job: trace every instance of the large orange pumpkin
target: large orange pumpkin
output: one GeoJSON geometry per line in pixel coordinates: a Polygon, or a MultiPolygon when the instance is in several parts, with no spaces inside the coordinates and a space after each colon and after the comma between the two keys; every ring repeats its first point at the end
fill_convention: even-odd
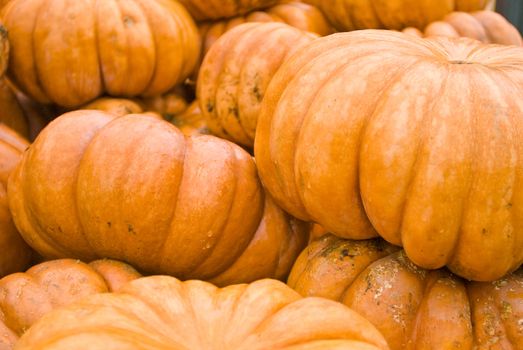
{"type": "Polygon", "coordinates": [[[316,40],[285,62],[269,85],[263,102],[256,134],[255,156],[263,183],[279,204],[296,217],[317,222],[331,232],[346,238],[359,239],[374,237],[377,232],[392,244],[403,245],[409,258],[422,267],[434,269],[447,265],[458,275],[475,280],[494,280],[517,268],[523,261],[523,190],[519,187],[523,178],[523,105],[519,103],[523,97],[523,47],[485,45],[470,39],[421,39],[390,31],[369,30],[336,34],[316,40]]]}
{"type": "Polygon", "coordinates": [[[204,20],[225,18],[232,17],[244,14],[253,10],[271,6],[277,3],[279,0],[179,0],[188,10],[195,19],[199,21],[204,20]]]}
{"type": "Polygon", "coordinates": [[[382,332],[392,350],[456,350],[523,349],[523,269],[494,282],[467,282],[444,270],[428,271],[417,267],[400,251],[380,240],[355,241],[345,240],[329,235],[311,243],[298,258],[289,277],[288,284],[304,296],[318,296],[340,301],[368,319],[382,332]]]}
{"type": "Polygon", "coordinates": [[[379,29],[379,28],[400,30],[410,26],[418,28],[423,28],[430,23],[440,19],[452,11],[475,11],[485,9],[490,0],[386,0],[305,0],[304,2],[312,4],[320,8],[335,27],[341,31],[350,31],[360,29],[379,29]]]}
{"type": "Polygon", "coordinates": [[[197,83],[197,95],[201,110],[207,121],[208,126],[213,134],[252,148],[260,106],[267,87],[272,77],[280,66],[296,49],[313,41],[318,36],[281,23],[245,23],[229,31],[216,41],[207,54],[201,66],[197,83]]]}
{"type": "Polygon", "coordinates": [[[9,201],[15,223],[28,243],[46,258],[73,257],[88,261],[97,258],[106,257],[125,261],[142,270],[153,273],[167,273],[183,278],[207,279],[219,284],[249,281],[265,277],[285,278],[293,261],[306,242],[307,225],[289,217],[265,195],[257,176],[255,164],[251,156],[235,144],[210,136],[186,138],[173,124],[144,115],[132,114],[118,118],[100,111],[81,110],[66,114],[56,119],[43,131],[25,154],[21,164],[9,179],[9,201]]]}
{"type": "Polygon", "coordinates": [[[423,32],[415,28],[410,27],[403,30],[404,33],[409,33],[421,37],[441,36],[454,37],[458,37],[462,36],[476,39],[486,43],[492,43],[522,46],[523,42],[522,38],[518,30],[506,19],[501,15],[493,11],[478,11],[473,13],[459,12],[454,12],[447,15],[441,20],[433,22],[427,26],[423,32]]]}
{"type": "Polygon", "coordinates": [[[142,276],[129,265],[117,261],[107,260],[98,260],[86,265],[78,260],[66,259],[45,262],[32,267],[24,273],[15,273],[0,279],[0,350],[12,349],[20,336],[44,315],[56,308],[70,304],[88,295],[119,290],[127,282],[142,276]]]}
{"type": "Polygon", "coordinates": [[[20,160],[24,151],[30,144],[15,132],[4,125],[0,123],[0,277],[10,273],[23,270],[27,267],[31,259],[31,250],[23,240],[14,225],[8,206],[6,187],[8,176],[20,160]]]}
{"type": "Polygon", "coordinates": [[[91,296],[71,305],[47,314],[23,336],[17,346],[18,350],[61,349],[91,350],[121,349],[260,350],[264,349],[306,350],[348,349],[355,350],[387,350],[388,346],[380,333],[366,320],[342,304],[321,298],[304,298],[281,282],[266,279],[249,284],[234,285],[219,289],[209,283],[198,281],[181,282],[175,278],[164,276],[152,276],[131,281],[117,293],[101,294],[91,296]]]}
{"type": "Polygon", "coordinates": [[[200,42],[197,27],[183,6],[173,0],[97,1],[93,0],[65,2],[61,0],[13,0],[4,7],[2,13],[11,43],[9,75],[22,90],[39,102],[52,102],[67,107],[77,107],[105,93],[116,96],[157,95],[167,91],[177,83],[182,81],[192,72],[199,57],[200,42]]]}

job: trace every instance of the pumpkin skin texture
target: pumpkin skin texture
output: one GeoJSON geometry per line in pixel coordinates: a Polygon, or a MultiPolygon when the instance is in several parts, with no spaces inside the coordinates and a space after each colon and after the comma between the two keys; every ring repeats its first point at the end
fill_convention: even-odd
{"type": "Polygon", "coordinates": [[[97,1],[29,0],[13,0],[4,7],[2,13],[11,43],[9,73],[10,78],[29,96],[42,103],[53,103],[70,108],[82,105],[105,93],[113,96],[128,97],[141,95],[148,96],[164,93],[187,77],[193,70],[198,59],[200,43],[196,25],[183,6],[174,0],[97,1]]]}
{"type": "Polygon", "coordinates": [[[495,282],[467,282],[444,269],[429,271],[416,266],[400,251],[380,239],[361,241],[343,240],[330,234],[311,243],[298,258],[289,277],[288,284],[302,295],[322,297],[342,302],[365,317],[381,331],[392,350],[454,350],[520,349],[523,345],[521,322],[523,315],[523,270],[519,270],[495,282]]]}
{"type": "Polygon", "coordinates": [[[80,109],[95,110],[99,110],[107,112],[116,116],[124,116],[124,115],[141,113],[143,112],[143,108],[138,102],[128,99],[113,98],[107,97],[102,97],[104,98],[99,98],[79,108],[80,109]]]}
{"type": "Polygon", "coordinates": [[[441,20],[431,23],[425,29],[423,34],[421,31],[416,31],[411,28],[407,28],[402,31],[408,33],[421,37],[441,36],[454,37],[460,37],[460,36],[472,38],[487,43],[522,46],[523,42],[522,38],[517,29],[501,15],[493,11],[480,11],[471,13],[459,12],[454,12],[448,15],[441,20]]]}
{"type": "Polygon", "coordinates": [[[208,283],[194,280],[182,282],[172,277],[162,276],[151,276],[131,281],[117,293],[95,295],[46,315],[21,338],[16,349],[67,349],[74,345],[74,349],[183,349],[206,350],[221,349],[225,350],[292,349],[344,349],[367,350],[388,349],[386,342],[368,321],[339,303],[320,298],[304,298],[281,282],[265,279],[249,284],[234,285],[219,289],[208,283]]]}
{"type": "Polygon", "coordinates": [[[290,270],[294,259],[306,244],[308,225],[292,219],[272,204],[269,196],[264,196],[252,157],[239,147],[227,141],[209,136],[187,138],[173,125],[165,121],[138,114],[116,117],[100,111],[82,110],[68,113],[56,119],[41,133],[9,180],[9,200],[15,223],[28,243],[46,258],[74,257],[87,261],[102,257],[126,261],[142,271],[188,278],[209,279],[221,277],[231,283],[244,280],[234,278],[252,270],[252,278],[275,277],[272,273],[290,270]],[[251,259],[260,267],[251,269],[251,259]],[[291,247],[288,252],[281,253],[283,247],[291,247]],[[248,255],[254,245],[255,256],[248,255]],[[267,229],[260,227],[268,220],[267,229]]]}
{"type": "Polygon", "coordinates": [[[277,3],[279,0],[201,0],[179,0],[187,9],[192,16],[198,21],[225,18],[232,17],[244,14],[253,10],[271,6],[277,3]]]}
{"type": "Polygon", "coordinates": [[[68,305],[88,295],[99,293],[118,291],[124,284],[141,276],[136,270],[127,264],[111,260],[98,260],[88,264],[83,263],[77,260],[67,259],[61,259],[41,263],[32,267],[24,273],[15,273],[0,279],[0,328],[8,331],[0,333],[0,349],[12,349],[20,336],[44,315],[56,308],[68,305]]]}
{"type": "Polygon", "coordinates": [[[213,134],[251,148],[253,143],[260,106],[267,86],[275,73],[280,66],[296,49],[313,41],[317,36],[281,23],[246,23],[227,32],[213,45],[205,57],[200,69],[197,85],[197,97],[200,103],[200,108],[207,121],[208,126],[213,134]]]}
{"type": "Polygon", "coordinates": [[[446,38],[420,39],[392,31],[368,30],[334,35],[318,39],[298,52],[280,68],[268,87],[262,106],[257,127],[255,154],[260,176],[265,186],[280,206],[297,218],[318,223],[330,232],[344,238],[363,239],[376,236],[376,232],[392,244],[403,246],[410,259],[421,267],[435,269],[447,265],[455,273],[467,279],[482,281],[494,280],[517,268],[523,262],[523,192],[519,190],[523,157],[522,130],[522,106],[516,103],[523,97],[523,49],[511,46],[485,45],[466,38],[454,39],[446,38]]]}
{"type": "Polygon", "coordinates": [[[0,277],[14,272],[23,270],[29,265],[32,255],[32,251],[23,240],[16,228],[12,220],[11,214],[9,210],[6,187],[8,176],[20,160],[24,151],[29,145],[27,141],[15,132],[4,125],[0,123],[0,252],[0,277]]]}
{"type": "Polygon", "coordinates": [[[400,30],[406,27],[415,27],[421,29],[430,23],[442,18],[447,14],[453,11],[464,11],[468,12],[482,10],[486,8],[488,0],[424,0],[420,1],[416,0],[306,0],[305,2],[316,6],[322,10],[325,15],[336,28],[341,31],[351,31],[361,29],[391,29],[400,30]]]}
{"type": "Polygon", "coordinates": [[[189,106],[183,113],[173,115],[171,121],[183,134],[187,136],[206,135],[210,135],[211,133],[207,125],[206,119],[201,112],[200,106],[198,100],[194,100],[189,106]]]}

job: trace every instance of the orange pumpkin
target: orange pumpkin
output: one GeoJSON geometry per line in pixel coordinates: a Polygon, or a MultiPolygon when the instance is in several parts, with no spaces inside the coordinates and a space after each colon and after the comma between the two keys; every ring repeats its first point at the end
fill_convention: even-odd
{"type": "Polygon", "coordinates": [[[415,0],[306,0],[304,2],[314,5],[320,8],[335,27],[341,31],[350,31],[360,29],[393,29],[400,30],[408,26],[419,28],[423,28],[430,23],[438,20],[453,11],[475,11],[485,9],[490,0],[425,0],[423,1],[415,0]]]}
{"type": "Polygon", "coordinates": [[[0,252],[0,277],[26,268],[30,262],[32,253],[30,249],[21,237],[13,223],[10,211],[9,212],[6,187],[8,176],[20,160],[25,149],[29,146],[28,142],[16,133],[4,125],[0,123],[0,252]]]}
{"type": "Polygon", "coordinates": [[[175,278],[164,276],[152,276],[131,281],[117,293],[93,295],[69,306],[47,314],[23,336],[17,346],[18,350],[61,349],[142,349],[241,350],[283,349],[288,350],[322,349],[387,350],[388,346],[380,333],[365,319],[343,305],[323,298],[304,298],[281,282],[266,279],[249,284],[234,285],[221,289],[203,281],[191,281],[181,282],[175,278]]]}
{"type": "Polygon", "coordinates": [[[179,0],[188,10],[195,19],[199,21],[204,20],[226,18],[242,15],[253,10],[271,6],[278,2],[278,0],[179,0]]]}
{"type": "Polygon", "coordinates": [[[141,105],[137,102],[129,99],[102,97],[95,100],[87,104],[80,107],[79,109],[94,110],[99,110],[107,112],[116,116],[123,116],[129,114],[142,113],[143,109],[141,105]]]}
{"type": "Polygon", "coordinates": [[[175,115],[179,115],[185,112],[189,105],[189,101],[192,100],[189,95],[184,86],[177,86],[165,94],[148,98],[144,98],[140,101],[144,106],[145,109],[151,111],[161,114],[165,120],[171,120],[175,115]]]}
{"type": "Polygon", "coordinates": [[[411,27],[403,30],[404,33],[412,34],[421,37],[441,36],[454,37],[469,37],[487,43],[492,43],[522,46],[523,42],[522,38],[517,29],[501,15],[493,11],[479,11],[474,13],[458,12],[450,13],[441,20],[432,23],[427,26],[423,32],[411,27]]]}
{"type": "Polygon", "coordinates": [[[63,259],[40,263],[32,267],[24,273],[15,273],[0,279],[0,349],[12,349],[20,336],[44,315],[56,308],[68,305],[88,295],[107,292],[117,291],[126,283],[141,276],[135,269],[128,265],[117,261],[107,260],[98,260],[86,265],[78,260],[63,259]]]}
{"type": "Polygon", "coordinates": [[[88,261],[102,257],[126,261],[144,271],[169,274],[185,278],[208,279],[220,284],[248,281],[265,277],[285,278],[294,259],[305,244],[308,225],[293,219],[272,203],[272,198],[264,195],[252,157],[235,144],[210,136],[187,138],[170,123],[143,115],[133,114],[117,118],[105,112],[82,110],[66,114],[56,119],[43,131],[25,154],[22,162],[9,179],[9,201],[15,223],[28,243],[46,258],[73,257],[88,261]]]}
{"type": "Polygon", "coordinates": [[[0,78],[3,77],[8,65],[9,49],[9,44],[7,32],[6,28],[4,27],[2,23],[0,23],[0,78]]]}
{"type": "Polygon", "coordinates": [[[365,317],[381,331],[392,350],[454,350],[523,349],[523,332],[522,328],[523,310],[523,269],[494,282],[468,282],[457,277],[445,270],[428,271],[417,267],[400,251],[380,240],[356,241],[345,240],[329,235],[310,244],[298,258],[289,277],[288,284],[304,296],[319,296],[342,302],[365,317]]]}
{"type": "Polygon", "coordinates": [[[484,281],[494,280],[517,268],[523,261],[523,194],[518,186],[523,178],[523,123],[523,106],[518,103],[523,97],[523,48],[510,46],[486,45],[470,39],[420,39],[392,31],[369,30],[337,34],[318,39],[284,63],[272,80],[262,104],[256,136],[255,154],[260,176],[265,186],[281,206],[296,217],[318,223],[334,234],[347,238],[362,239],[380,235],[392,244],[403,245],[409,258],[421,267],[433,269],[447,265],[457,274],[468,279],[484,281]]]}
{"type": "Polygon", "coordinates": [[[207,124],[206,120],[201,111],[198,100],[194,100],[189,106],[183,113],[173,115],[171,121],[175,126],[179,128],[182,133],[187,136],[191,136],[211,134],[207,124]]]}
{"type": "Polygon", "coordinates": [[[207,54],[201,66],[197,84],[197,95],[202,113],[206,119],[209,128],[213,134],[252,148],[260,106],[267,87],[272,77],[280,66],[296,49],[313,41],[317,36],[287,25],[279,23],[246,23],[227,32],[213,45],[207,54]]]}
{"type": "Polygon", "coordinates": [[[200,44],[197,27],[183,6],[172,0],[97,1],[93,0],[66,3],[62,0],[13,0],[3,8],[2,13],[12,47],[10,54],[9,76],[23,91],[36,100],[43,103],[53,102],[66,107],[77,107],[105,93],[115,96],[157,95],[165,92],[184,79],[193,71],[199,56],[200,44]]]}

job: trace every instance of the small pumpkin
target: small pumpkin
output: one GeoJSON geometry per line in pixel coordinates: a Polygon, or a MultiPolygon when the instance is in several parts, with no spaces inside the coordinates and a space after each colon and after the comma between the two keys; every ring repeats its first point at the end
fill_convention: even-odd
{"type": "Polygon", "coordinates": [[[393,29],[400,30],[406,27],[424,28],[430,23],[442,18],[447,14],[454,11],[465,11],[467,12],[481,10],[485,9],[491,0],[449,0],[445,1],[437,0],[426,0],[422,1],[410,0],[398,0],[394,1],[374,0],[307,0],[303,2],[307,2],[320,8],[335,27],[341,31],[351,31],[361,29],[393,29]]]}
{"type": "Polygon", "coordinates": [[[109,260],[99,260],[86,264],[77,260],[67,259],[61,259],[41,263],[32,267],[24,273],[15,273],[0,279],[0,331],[0,349],[13,349],[20,336],[44,315],[56,308],[68,305],[86,296],[98,293],[118,291],[124,284],[141,276],[135,269],[128,265],[117,261],[109,260]]]}
{"type": "Polygon", "coordinates": [[[194,18],[199,21],[213,19],[227,18],[242,15],[253,10],[271,6],[277,3],[279,0],[200,0],[179,0],[187,9],[194,18]]]}
{"type": "Polygon", "coordinates": [[[143,113],[143,108],[138,102],[128,99],[103,97],[95,100],[87,104],[80,107],[79,109],[95,110],[99,110],[107,112],[116,116],[123,116],[129,114],[143,113]]]}
{"type": "Polygon", "coordinates": [[[518,268],[523,261],[523,193],[521,189],[523,153],[523,106],[519,102],[523,97],[523,47],[488,45],[470,39],[436,38],[422,39],[391,31],[368,30],[337,34],[317,39],[297,52],[281,66],[268,87],[262,104],[256,131],[255,158],[262,182],[280,206],[296,217],[319,224],[340,237],[355,239],[372,238],[378,234],[393,244],[403,246],[411,261],[425,268],[434,269],[446,266],[464,278],[481,281],[495,280],[518,268]]]}
{"type": "Polygon", "coordinates": [[[163,116],[164,119],[171,120],[175,115],[179,115],[185,112],[189,106],[189,102],[195,97],[190,97],[185,85],[182,86],[178,86],[166,93],[162,95],[146,98],[142,98],[140,102],[144,105],[144,109],[158,113],[163,116]]]}
{"type": "Polygon", "coordinates": [[[193,71],[199,57],[200,42],[196,25],[183,6],[174,0],[96,1],[92,0],[67,3],[62,0],[12,0],[1,11],[12,47],[10,54],[9,76],[20,89],[38,102],[53,103],[70,108],[82,105],[105,93],[118,97],[150,96],[164,93],[183,80],[193,71]]]}
{"type": "Polygon", "coordinates": [[[60,349],[73,348],[79,350],[125,349],[144,348],[148,349],[241,350],[283,349],[288,350],[352,349],[357,350],[387,350],[388,346],[379,332],[366,320],[342,304],[321,298],[304,298],[281,282],[265,279],[249,284],[233,285],[220,289],[208,283],[194,280],[182,282],[172,277],[162,276],[151,276],[131,281],[117,293],[93,295],[78,302],[47,314],[22,337],[17,346],[18,350],[60,349]]]}
{"type": "Polygon", "coordinates": [[[441,20],[432,23],[427,26],[423,32],[411,27],[403,30],[404,33],[415,35],[421,37],[441,36],[454,37],[467,37],[479,40],[485,43],[494,43],[498,44],[522,46],[523,40],[518,30],[506,19],[502,15],[492,11],[480,11],[471,13],[461,12],[454,12],[447,15],[441,20]]]}
{"type": "Polygon", "coordinates": [[[342,302],[365,317],[381,331],[392,350],[452,350],[523,349],[523,330],[521,322],[523,318],[523,269],[494,282],[468,282],[452,274],[445,269],[430,271],[419,268],[410,261],[403,252],[380,239],[357,241],[346,240],[328,235],[311,243],[298,258],[289,277],[288,284],[303,296],[323,297],[342,302]]]}
{"type": "Polygon", "coordinates": [[[197,84],[197,95],[203,115],[212,134],[228,139],[245,146],[252,148],[260,106],[267,87],[272,77],[285,60],[297,49],[313,41],[318,36],[281,23],[246,23],[232,29],[219,38],[206,55],[201,67],[197,84]]]}
{"type": "Polygon", "coordinates": [[[74,257],[87,261],[103,257],[125,261],[144,271],[172,275],[182,278],[195,278],[211,280],[219,284],[246,282],[265,277],[285,278],[293,261],[306,243],[308,225],[288,216],[265,195],[257,176],[255,164],[251,156],[235,144],[210,136],[187,138],[173,124],[138,113],[117,117],[101,111],[79,110],[60,116],[47,126],[25,154],[21,163],[9,179],[9,201],[15,223],[28,243],[46,258],[74,257]]]}
{"type": "Polygon", "coordinates": [[[184,112],[180,114],[176,114],[172,116],[171,122],[183,132],[185,136],[207,135],[211,133],[207,125],[206,119],[201,112],[200,106],[198,100],[194,100],[184,112]]]}

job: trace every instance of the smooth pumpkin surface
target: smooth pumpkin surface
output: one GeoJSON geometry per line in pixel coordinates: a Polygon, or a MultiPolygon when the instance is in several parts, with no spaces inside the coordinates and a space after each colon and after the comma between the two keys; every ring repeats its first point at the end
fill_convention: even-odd
{"type": "Polygon", "coordinates": [[[422,269],[413,264],[403,252],[379,239],[359,241],[345,240],[329,235],[311,243],[298,258],[289,277],[288,284],[303,296],[323,297],[342,302],[365,317],[381,331],[392,350],[456,350],[519,349],[523,347],[523,270],[519,270],[494,282],[468,282],[443,269],[432,271],[422,269]]]}
{"type": "Polygon", "coordinates": [[[216,19],[232,17],[244,14],[253,10],[271,6],[277,3],[279,0],[179,0],[188,10],[195,19],[199,21],[212,19],[216,19]]]}
{"type": "Polygon", "coordinates": [[[198,100],[194,100],[188,107],[184,112],[180,114],[176,114],[172,116],[171,122],[177,127],[187,136],[205,135],[212,134],[208,127],[206,119],[202,113],[200,107],[198,100]]]}
{"type": "Polygon", "coordinates": [[[338,349],[367,350],[388,349],[386,342],[376,329],[366,320],[342,304],[321,298],[304,298],[281,282],[266,279],[249,284],[233,285],[220,289],[206,282],[196,281],[181,282],[175,278],[163,276],[153,276],[131,281],[117,293],[95,295],[62,309],[47,314],[23,336],[18,344],[18,349],[91,349],[181,349],[204,350],[311,349],[338,349]]]}
{"type": "Polygon", "coordinates": [[[490,1],[486,0],[376,0],[307,0],[303,2],[307,2],[320,8],[335,27],[341,31],[349,31],[361,29],[393,29],[400,30],[406,27],[415,27],[421,29],[430,23],[442,18],[447,14],[454,11],[465,11],[467,12],[481,10],[485,9],[490,1]]]}
{"type": "Polygon", "coordinates": [[[30,262],[32,253],[30,249],[19,234],[12,220],[11,214],[9,210],[6,188],[7,180],[9,175],[20,160],[21,160],[22,154],[29,145],[27,141],[15,132],[4,125],[0,123],[0,252],[0,277],[26,268],[30,262]]]}
{"type": "Polygon", "coordinates": [[[115,96],[157,95],[167,91],[187,77],[193,70],[199,57],[200,42],[197,27],[183,6],[174,0],[87,1],[61,0],[13,0],[2,9],[2,16],[11,41],[9,76],[29,96],[42,103],[52,102],[65,107],[77,107],[105,93],[115,96]]]}
{"type": "Polygon", "coordinates": [[[197,97],[199,101],[201,110],[207,121],[208,127],[214,135],[231,140],[247,147],[252,147],[261,103],[267,87],[272,77],[285,60],[298,48],[313,41],[318,36],[281,23],[245,23],[229,31],[217,40],[206,55],[200,69],[197,84],[197,97]]]}
{"type": "Polygon", "coordinates": [[[69,113],[57,118],[43,131],[25,154],[22,162],[9,179],[9,200],[15,223],[28,243],[46,258],[73,257],[88,261],[102,257],[126,261],[142,271],[172,275],[182,278],[219,279],[223,284],[269,277],[284,278],[296,257],[306,243],[308,225],[292,218],[272,203],[272,198],[264,195],[252,157],[239,146],[211,136],[185,138],[181,131],[168,122],[138,114],[116,117],[102,111],[82,110],[69,113]]]}
{"type": "Polygon", "coordinates": [[[12,349],[21,335],[43,316],[52,310],[72,303],[86,296],[93,294],[118,291],[124,284],[141,276],[135,269],[128,265],[114,260],[99,260],[86,264],[78,260],[66,259],[61,259],[41,263],[32,267],[24,273],[15,273],[0,279],[0,331],[0,350],[12,349]]]}
{"type": "Polygon", "coordinates": [[[523,40],[517,28],[501,15],[493,11],[478,11],[473,13],[459,12],[454,12],[446,16],[441,20],[431,23],[425,28],[424,32],[416,31],[411,28],[404,29],[403,32],[425,37],[437,36],[458,37],[462,36],[472,38],[487,43],[523,46],[523,40]]]}
{"type": "Polygon", "coordinates": [[[455,273],[468,279],[487,281],[497,279],[520,266],[523,261],[523,199],[521,190],[523,151],[522,135],[523,107],[519,102],[523,96],[523,48],[510,46],[485,45],[473,40],[444,38],[422,39],[391,31],[369,30],[336,34],[316,40],[299,51],[279,69],[268,87],[262,104],[256,135],[255,154],[260,176],[265,186],[279,204],[296,217],[318,223],[330,232],[345,238],[362,239],[379,235],[395,245],[402,245],[410,259],[422,267],[433,269],[447,265],[455,273]]]}

